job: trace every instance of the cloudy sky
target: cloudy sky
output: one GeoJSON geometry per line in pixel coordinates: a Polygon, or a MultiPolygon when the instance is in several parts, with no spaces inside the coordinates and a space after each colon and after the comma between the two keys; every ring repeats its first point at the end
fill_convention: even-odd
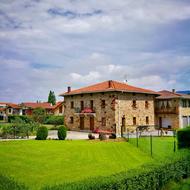
{"type": "Polygon", "coordinates": [[[116,0],[0,0],[0,101],[9,101],[14,102],[33,101],[40,100],[46,102],[49,90],[55,91],[56,95],[66,91],[67,86],[71,85],[73,89],[90,84],[110,79],[122,81],[127,78],[129,84],[141,87],[149,88],[155,90],[174,88],[180,90],[190,89],[190,1],[188,0],[116,0]]]}

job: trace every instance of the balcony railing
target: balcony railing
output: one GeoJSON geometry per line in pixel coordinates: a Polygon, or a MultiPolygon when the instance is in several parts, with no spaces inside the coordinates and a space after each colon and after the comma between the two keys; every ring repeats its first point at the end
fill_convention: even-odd
{"type": "Polygon", "coordinates": [[[157,114],[178,114],[179,113],[178,108],[174,107],[172,108],[156,108],[155,111],[157,114]]]}
{"type": "Polygon", "coordinates": [[[82,109],[78,107],[76,108],[75,109],[75,113],[78,114],[95,114],[96,112],[94,106],[92,110],[90,107],[86,107],[82,109]]]}

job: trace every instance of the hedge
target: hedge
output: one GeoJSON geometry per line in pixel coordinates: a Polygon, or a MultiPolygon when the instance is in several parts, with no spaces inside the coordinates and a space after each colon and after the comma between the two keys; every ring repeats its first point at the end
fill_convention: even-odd
{"type": "Polygon", "coordinates": [[[48,186],[41,188],[44,190],[125,190],[123,189],[130,190],[159,190],[171,180],[178,181],[189,176],[190,176],[190,156],[189,152],[183,152],[181,151],[175,155],[172,159],[165,160],[165,162],[159,163],[155,163],[147,164],[137,169],[132,170],[125,172],[123,172],[106,177],[102,177],[90,178],[82,181],[64,184],[52,186],[48,186]]]}
{"type": "Polygon", "coordinates": [[[45,124],[59,125],[63,125],[64,123],[64,117],[62,116],[57,116],[51,115],[53,116],[46,116],[44,123],[45,124]]]}
{"type": "Polygon", "coordinates": [[[25,122],[25,123],[29,123],[33,122],[33,120],[31,116],[21,115],[9,115],[8,118],[8,122],[11,123],[13,122],[11,121],[13,121],[17,118],[19,118],[25,122]]]}
{"type": "Polygon", "coordinates": [[[0,190],[26,190],[30,189],[23,184],[17,182],[13,179],[9,177],[5,176],[1,174],[0,175],[0,190]]]}
{"type": "Polygon", "coordinates": [[[179,149],[184,148],[190,148],[190,127],[188,127],[178,130],[177,135],[178,143],[178,147],[179,149]]]}

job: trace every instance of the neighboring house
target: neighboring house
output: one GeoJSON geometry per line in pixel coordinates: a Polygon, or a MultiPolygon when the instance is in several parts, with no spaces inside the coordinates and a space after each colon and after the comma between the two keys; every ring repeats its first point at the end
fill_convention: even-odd
{"type": "Polygon", "coordinates": [[[6,113],[7,117],[9,115],[20,115],[21,113],[21,109],[19,105],[11,103],[7,103],[6,109],[6,113]]]}
{"type": "Polygon", "coordinates": [[[175,93],[174,89],[172,92],[164,90],[159,92],[161,94],[160,96],[156,98],[156,107],[155,111],[156,115],[156,124],[161,127],[166,128],[182,128],[187,126],[190,125],[190,95],[186,95],[177,93],[175,93]]]}
{"type": "Polygon", "coordinates": [[[55,106],[53,106],[53,114],[56,115],[63,115],[64,113],[64,102],[57,102],[55,106]]]}
{"type": "Polygon", "coordinates": [[[76,130],[92,130],[96,129],[111,130],[117,133],[117,134],[121,134],[121,125],[124,132],[126,129],[130,129],[134,130],[138,125],[155,126],[155,120],[154,105],[155,97],[159,95],[158,93],[153,91],[128,85],[127,83],[123,83],[115,81],[110,80],[90,86],[78,89],[79,90],[72,90],[69,86],[67,92],[60,95],[64,97],[64,107],[65,123],[68,128],[76,130]]]}
{"type": "Polygon", "coordinates": [[[21,115],[31,115],[33,114],[33,110],[36,108],[44,108],[46,112],[46,114],[53,114],[53,106],[49,103],[45,102],[41,103],[40,101],[40,103],[36,102],[37,103],[31,102],[24,102],[20,104],[21,109],[22,107],[22,111],[21,115]]]}
{"type": "Polygon", "coordinates": [[[0,120],[5,120],[6,116],[6,103],[4,102],[0,102],[0,120]]]}

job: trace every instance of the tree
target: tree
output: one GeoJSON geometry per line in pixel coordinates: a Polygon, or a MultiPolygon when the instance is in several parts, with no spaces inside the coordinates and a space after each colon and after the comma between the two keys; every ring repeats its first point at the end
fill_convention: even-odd
{"type": "Polygon", "coordinates": [[[56,98],[54,92],[50,90],[48,97],[48,103],[52,103],[50,104],[54,105],[56,104],[56,98]]]}
{"type": "Polygon", "coordinates": [[[45,110],[44,108],[37,107],[39,108],[35,108],[33,111],[33,120],[38,123],[43,123],[45,119],[46,115],[45,110]]]}

